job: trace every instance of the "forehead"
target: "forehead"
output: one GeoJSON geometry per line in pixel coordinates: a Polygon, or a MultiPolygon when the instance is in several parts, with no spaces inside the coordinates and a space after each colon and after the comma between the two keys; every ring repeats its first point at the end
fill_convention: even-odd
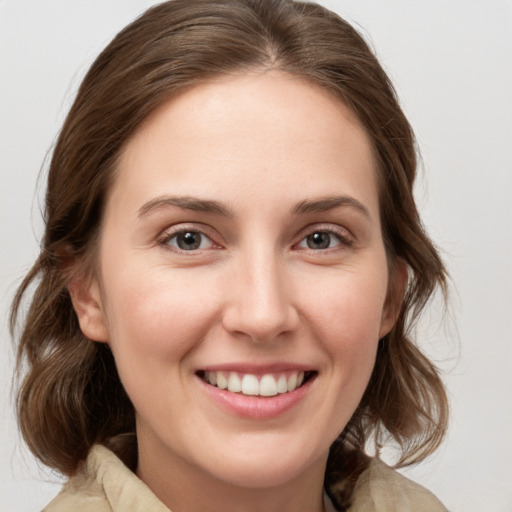
{"type": "Polygon", "coordinates": [[[352,111],[331,93],[303,79],[273,71],[218,78],[183,91],[171,98],[145,120],[126,145],[119,163],[118,174],[111,196],[121,195],[135,204],[164,193],[195,195],[215,195],[218,200],[242,202],[257,191],[268,195],[269,200],[283,194],[331,195],[335,192],[352,195],[368,204],[368,209],[377,209],[376,168],[370,139],[352,111]]]}

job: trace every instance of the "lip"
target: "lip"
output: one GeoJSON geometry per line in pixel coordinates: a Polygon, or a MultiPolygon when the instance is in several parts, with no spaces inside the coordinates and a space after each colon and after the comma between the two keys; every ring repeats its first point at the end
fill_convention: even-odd
{"type": "Polygon", "coordinates": [[[256,365],[252,364],[230,364],[228,365],[216,365],[204,367],[200,371],[221,371],[225,372],[234,371],[241,373],[250,373],[256,375],[294,371],[314,372],[312,377],[306,381],[299,387],[293,391],[276,395],[270,397],[250,396],[221,389],[207,383],[196,373],[197,380],[212,401],[216,403],[219,407],[229,413],[239,417],[256,420],[265,420],[279,417],[300,404],[307,395],[317,376],[317,372],[303,365],[291,364],[256,365]]]}
{"type": "Polygon", "coordinates": [[[290,363],[252,364],[254,363],[224,363],[226,364],[210,365],[199,368],[198,371],[202,371],[213,372],[217,371],[230,372],[232,371],[244,374],[244,373],[248,373],[256,375],[263,375],[269,373],[283,373],[293,371],[312,372],[316,370],[309,365],[290,363]]]}

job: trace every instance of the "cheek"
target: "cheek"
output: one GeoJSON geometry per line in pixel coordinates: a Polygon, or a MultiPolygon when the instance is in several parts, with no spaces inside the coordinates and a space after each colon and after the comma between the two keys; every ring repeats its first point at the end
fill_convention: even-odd
{"type": "Polygon", "coordinates": [[[386,294],[387,280],[380,274],[355,273],[345,273],[340,277],[324,284],[322,293],[311,294],[308,300],[309,304],[304,309],[315,332],[315,337],[328,353],[337,377],[348,384],[353,383],[359,387],[367,385],[362,380],[369,379],[374,364],[386,294]]]}
{"type": "Polygon", "coordinates": [[[138,272],[126,270],[119,279],[113,279],[105,284],[108,290],[107,315],[109,322],[110,342],[118,363],[135,367],[140,370],[142,366],[162,366],[180,361],[201,340],[213,317],[214,303],[212,292],[206,289],[204,279],[179,273],[171,273],[162,269],[155,269],[148,272],[138,272]]]}
{"type": "Polygon", "coordinates": [[[170,408],[181,409],[191,398],[183,384],[189,376],[190,368],[187,364],[189,354],[199,345],[212,321],[212,294],[204,289],[204,280],[182,278],[179,272],[170,278],[168,269],[153,269],[149,272],[131,271],[127,267],[123,272],[124,276],[111,274],[105,285],[109,300],[107,304],[111,347],[121,381],[138,414],[144,417],[166,418],[170,408]],[[183,390],[176,394],[175,389],[183,390]]]}
{"type": "Polygon", "coordinates": [[[311,293],[307,299],[310,303],[304,308],[311,313],[311,317],[317,325],[322,326],[329,338],[337,334],[348,340],[352,340],[355,345],[359,344],[360,340],[378,338],[386,295],[387,281],[381,274],[373,275],[368,273],[352,272],[345,272],[338,277],[323,283],[323,289],[315,293],[311,293]]]}

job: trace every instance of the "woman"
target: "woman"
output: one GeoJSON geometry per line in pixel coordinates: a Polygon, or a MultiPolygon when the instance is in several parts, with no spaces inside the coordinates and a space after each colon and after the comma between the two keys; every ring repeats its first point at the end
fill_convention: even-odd
{"type": "Polygon", "coordinates": [[[444,388],[435,369],[409,339],[410,328],[436,287],[445,288],[445,269],[421,225],[412,194],[416,168],[414,135],[398,104],[389,80],[361,37],[343,20],[317,5],[286,1],[214,0],[174,0],[152,8],[121,32],[104,50],[85,77],[54,149],[48,180],[45,235],[41,255],[20,288],[13,306],[13,326],[29,284],[39,280],[19,339],[19,365],[29,363],[18,397],[21,432],[40,461],[70,477],[62,492],[45,510],[230,510],[429,510],[445,510],[435,497],[364,452],[391,438],[401,448],[400,466],[420,461],[437,447],[445,433],[447,410],[444,388]]]}

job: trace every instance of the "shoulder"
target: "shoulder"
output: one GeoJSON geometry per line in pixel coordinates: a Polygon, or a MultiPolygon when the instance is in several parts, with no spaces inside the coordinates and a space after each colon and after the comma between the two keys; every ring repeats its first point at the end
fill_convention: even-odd
{"type": "Polygon", "coordinates": [[[90,454],[78,473],[69,479],[57,497],[42,511],[45,512],[133,512],[143,510],[150,510],[154,512],[169,512],[168,508],[163,505],[143,482],[111,451],[103,446],[97,445],[91,449],[90,454]]]}
{"type": "Polygon", "coordinates": [[[367,469],[361,473],[356,483],[353,494],[352,505],[347,512],[411,512],[447,512],[447,510],[437,498],[425,488],[402,475],[378,459],[372,459],[367,469]]]}

